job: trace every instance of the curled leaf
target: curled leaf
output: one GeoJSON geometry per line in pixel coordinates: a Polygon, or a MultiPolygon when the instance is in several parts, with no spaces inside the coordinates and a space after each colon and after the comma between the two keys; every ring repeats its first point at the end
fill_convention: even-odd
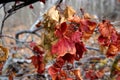
{"type": "Polygon", "coordinates": [[[63,60],[68,62],[73,63],[74,61],[75,56],[69,53],[66,53],[63,57],[62,56],[63,60]]]}

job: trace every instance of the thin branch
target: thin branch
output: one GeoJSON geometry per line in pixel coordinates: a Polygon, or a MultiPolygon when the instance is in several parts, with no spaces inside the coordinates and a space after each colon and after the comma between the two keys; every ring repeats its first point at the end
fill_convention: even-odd
{"type": "Polygon", "coordinates": [[[99,48],[95,48],[88,46],[85,47],[90,50],[94,50],[99,52],[100,51],[99,48]]]}
{"type": "Polygon", "coordinates": [[[10,13],[14,11],[16,11],[24,7],[34,3],[40,1],[38,0],[26,0],[25,2],[20,4],[16,6],[14,6],[16,7],[9,10],[8,9],[8,13],[10,13]]]}
{"type": "MultiPolygon", "coordinates": [[[[38,31],[44,28],[41,26],[40,27],[32,31],[31,30],[27,30],[21,31],[17,33],[16,33],[15,37],[18,41],[19,39],[19,36],[22,34],[29,33],[30,34],[34,34],[38,36],[39,38],[40,36],[40,35],[36,33],[38,31]]],[[[17,44],[19,42],[17,41],[16,41],[17,44]]]]}
{"type": "Polygon", "coordinates": [[[0,37],[4,37],[12,39],[21,43],[29,43],[33,41],[27,41],[29,42],[25,41],[21,41],[11,36],[5,35],[1,34],[3,35],[0,35],[0,37]]]}
{"type": "Polygon", "coordinates": [[[5,5],[7,4],[3,4],[4,13],[5,13],[4,17],[2,21],[1,27],[0,34],[2,34],[4,25],[6,19],[10,17],[13,13],[14,12],[8,13],[6,12],[5,5]]]}

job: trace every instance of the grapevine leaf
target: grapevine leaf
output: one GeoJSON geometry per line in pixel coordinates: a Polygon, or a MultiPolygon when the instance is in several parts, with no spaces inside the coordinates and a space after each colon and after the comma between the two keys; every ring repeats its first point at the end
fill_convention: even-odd
{"type": "Polygon", "coordinates": [[[74,55],[76,51],[74,43],[69,39],[65,38],[60,38],[57,43],[52,46],[52,51],[50,51],[54,54],[58,54],[58,57],[63,56],[67,53],[73,54],[74,55]]]}
{"type": "Polygon", "coordinates": [[[118,51],[118,49],[116,45],[112,44],[111,44],[108,49],[106,54],[108,58],[109,57],[112,57],[116,55],[118,51]]]}
{"type": "Polygon", "coordinates": [[[53,64],[54,67],[59,68],[63,68],[61,67],[65,64],[65,60],[64,59],[60,57],[61,58],[57,58],[56,63],[53,64]]]}
{"type": "Polygon", "coordinates": [[[112,23],[111,25],[110,21],[106,20],[103,20],[98,26],[99,31],[103,37],[108,37],[109,40],[111,36],[113,33],[115,33],[115,28],[114,30],[112,23]]]}
{"type": "Polygon", "coordinates": [[[78,31],[74,32],[71,36],[71,41],[76,42],[74,43],[80,42],[80,41],[82,38],[82,33],[78,31]]]}
{"type": "Polygon", "coordinates": [[[80,28],[79,26],[80,30],[81,32],[82,30],[83,36],[84,39],[89,39],[93,33],[95,28],[96,28],[97,24],[95,22],[91,21],[88,19],[81,19],[80,22],[80,28]]]}
{"type": "Polygon", "coordinates": [[[37,72],[40,74],[44,72],[45,68],[45,64],[43,62],[43,57],[39,55],[35,56],[32,56],[30,59],[32,60],[32,64],[36,67],[34,68],[37,68],[37,72]]]}
{"type": "Polygon", "coordinates": [[[80,23],[81,18],[78,16],[74,15],[71,19],[68,20],[71,22],[80,23]]]}
{"type": "Polygon", "coordinates": [[[60,68],[57,68],[53,66],[51,66],[48,70],[48,72],[52,78],[52,80],[56,80],[57,76],[57,72],[60,71],[60,68]]]}
{"type": "Polygon", "coordinates": [[[101,34],[98,38],[98,41],[101,46],[109,46],[110,44],[110,39],[109,41],[108,37],[103,37],[101,34]]]}
{"type": "Polygon", "coordinates": [[[31,59],[33,64],[35,67],[36,69],[38,66],[38,61],[37,56],[33,56],[29,59],[31,59]]]}
{"type": "Polygon", "coordinates": [[[39,62],[39,65],[37,71],[40,75],[41,74],[44,72],[45,68],[45,64],[43,62],[39,62]]]}
{"type": "Polygon", "coordinates": [[[82,58],[83,54],[86,50],[86,49],[83,43],[81,42],[75,44],[76,50],[76,60],[80,60],[78,59],[82,58]]]}
{"type": "Polygon", "coordinates": [[[62,22],[64,23],[61,23],[61,25],[59,25],[58,24],[57,29],[55,33],[57,36],[58,37],[63,37],[63,35],[65,32],[67,28],[67,26],[66,22],[62,22]]]}

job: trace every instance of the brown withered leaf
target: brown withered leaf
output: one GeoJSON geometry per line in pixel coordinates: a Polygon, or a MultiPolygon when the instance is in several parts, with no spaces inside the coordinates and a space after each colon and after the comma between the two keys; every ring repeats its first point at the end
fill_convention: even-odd
{"type": "Polygon", "coordinates": [[[76,76],[77,80],[83,80],[81,74],[80,70],[73,70],[74,75],[76,76]]]}
{"type": "Polygon", "coordinates": [[[6,60],[8,57],[8,49],[7,48],[0,45],[0,61],[6,61],[6,60]]]}

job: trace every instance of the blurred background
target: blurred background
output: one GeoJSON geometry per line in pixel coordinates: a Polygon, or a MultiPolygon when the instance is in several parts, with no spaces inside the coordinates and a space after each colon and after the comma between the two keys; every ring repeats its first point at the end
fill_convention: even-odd
{"type": "MultiPolygon", "coordinates": [[[[107,18],[108,18],[113,21],[118,20],[120,20],[120,4],[119,0],[63,0],[63,4],[71,5],[72,7],[78,11],[81,9],[79,8],[82,8],[87,12],[94,15],[98,16],[100,19],[107,18]]],[[[51,6],[56,3],[57,0],[45,0],[47,1],[45,5],[43,3],[39,2],[35,3],[31,6],[33,6],[33,9],[30,9],[29,6],[23,8],[17,11],[16,12],[16,13],[11,16],[5,21],[5,25],[3,26],[8,27],[14,27],[19,26],[23,25],[21,26],[26,26],[26,28],[27,28],[31,27],[34,22],[40,17],[38,16],[41,16],[44,12],[46,10],[51,6]]],[[[1,8],[0,11],[0,25],[2,20],[3,19],[4,13],[3,8],[1,8]]],[[[6,6],[6,10],[11,8],[13,3],[8,3],[6,6]]]]}

